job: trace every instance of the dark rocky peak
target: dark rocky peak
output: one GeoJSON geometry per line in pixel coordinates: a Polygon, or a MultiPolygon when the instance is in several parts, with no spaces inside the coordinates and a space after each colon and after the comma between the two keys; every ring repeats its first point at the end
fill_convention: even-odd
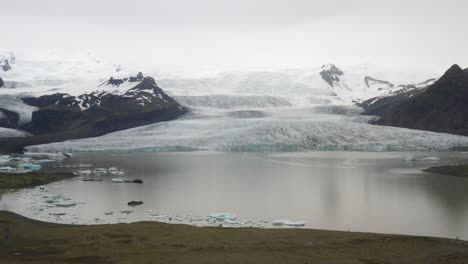
{"type": "Polygon", "coordinates": [[[144,90],[148,90],[159,89],[159,87],[156,83],[155,79],[151,77],[148,76],[143,78],[142,74],[141,77],[141,79],[139,84],[129,90],[130,91],[144,90]]]}
{"type": "Polygon", "coordinates": [[[0,58],[0,69],[1,69],[5,72],[11,70],[11,66],[8,59],[2,58],[4,59],[0,58]]]}
{"type": "Polygon", "coordinates": [[[4,86],[4,82],[2,78],[0,76],[0,88],[4,86]]]}
{"type": "Polygon", "coordinates": [[[6,72],[12,69],[12,64],[15,64],[16,60],[16,59],[13,53],[9,52],[11,53],[7,56],[0,56],[0,69],[6,72]]]}
{"type": "Polygon", "coordinates": [[[440,79],[426,89],[413,90],[416,91],[422,91],[420,94],[413,96],[409,99],[391,108],[389,108],[381,114],[381,118],[377,122],[377,124],[402,127],[423,130],[463,135],[468,136],[468,113],[467,109],[468,99],[468,72],[464,71],[459,65],[452,65],[440,79]]]}
{"type": "Polygon", "coordinates": [[[445,75],[450,74],[458,74],[464,71],[463,70],[458,64],[457,64],[455,64],[451,66],[445,73],[445,75]]]}
{"type": "Polygon", "coordinates": [[[141,71],[135,76],[131,76],[122,78],[118,78],[110,77],[110,79],[106,81],[97,87],[104,85],[104,84],[108,86],[114,86],[118,87],[123,84],[126,83],[140,82],[143,81],[144,77],[144,76],[141,71]]]}
{"type": "Polygon", "coordinates": [[[327,82],[329,85],[333,87],[335,82],[339,82],[340,80],[339,76],[341,76],[345,73],[343,71],[338,68],[333,64],[327,64],[329,65],[324,65],[322,66],[320,74],[323,80],[327,82]]]}
{"type": "MultiPolygon", "coordinates": [[[[141,81],[136,85],[122,94],[117,94],[101,90],[77,96],[72,96],[68,94],[58,93],[50,95],[41,96],[36,98],[23,98],[23,101],[27,104],[38,107],[42,109],[59,109],[69,111],[79,111],[103,109],[113,109],[118,105],[126,105],[126,107],[133,105],[137,107],[151,107],[155,108],[162,107],[169,104],[176,104],[174,100],[166,94],[164,92],[156,83],[153,77],[143,77],[142,74],[135,76],[141,81]]],[[[116,80],[111,78],[110,80],[116,80]]]]}
{"type": "Polygon", "coordinates": [[[435,92],[440,93],[459,93],[460,97],[464,94],[468,95],[468,72],[463,70],[459,65],[455,64],[450,67],[438,81],[428,88],[428,92],[431,93],[435,92]]]}

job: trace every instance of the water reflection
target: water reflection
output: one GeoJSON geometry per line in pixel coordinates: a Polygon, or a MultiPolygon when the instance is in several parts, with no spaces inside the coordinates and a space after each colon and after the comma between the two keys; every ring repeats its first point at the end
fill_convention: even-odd
{"type": "MultiPolygon", "coordinates": [[[[126,221],[149,220],[147,209],[160,213],[187,214],[205,216],[212,212],[235,212],[241,219],[266,220],[286,219],[307,221],[307,227],[312,228],[452,237],[468,238],[468,179],[422,173],[421,169],[429,166],[460,163],[465,161],[467,155],[459,153],[416,153],[422,155],[438,156],[442,159],[438,162],[422,161],[407,162],[403,160],[409,153],[318,152],[271,154],[211,153],[197,152],[193,153],[135,153],[131,154],[91,153],[77,155],[62,164],[92,163],[96,167],[118,167],[128,171],[127,176],[132,179],[143,179],[144,184],[111,184],[111,176],[102,176],[103,182],[81,182],[77,179],[68,180],[50,185],[51,192],[65,195],[77,200],[84,200],[86,204],[60,210],[74,217],[62,218],[63,222],[92,223],[98,217],[102,223],[123,221],[120,213],[105,217],[104,212],[112,211],[119,212],[125,209],[128,201],[144,201],[144,205],[132,209],[133,213],[125,217],[126,221]]],[[[12,210],[34,218],[46,220],[50,219],[49,213],[58,209],[49,209],[39,213],[31,211],[32,198],[30,193],[24,191],[19,194],[4,194],[0,202],[0,208],[12,210]]]]}

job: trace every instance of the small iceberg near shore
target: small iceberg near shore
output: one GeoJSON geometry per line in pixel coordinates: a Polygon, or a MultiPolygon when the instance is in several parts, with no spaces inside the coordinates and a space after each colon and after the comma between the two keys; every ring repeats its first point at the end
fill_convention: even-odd
{"type": "Polygon", "coordinates": [[[210,219],[217,221],[233,221],[237,218],[235,214],[226,212],[228,213],[213,213],[209,215],[208,214],[207,221],[210,221],[210,219]]]}
{"type": "Polygon", "coordinates": [[[89,175],[93,172],[90,170],[81,170],[77,172],[79,173],[77,174],[82,175],[89,175]]]}
{"type": "Polygon", "coordinates": [[[272,222],[273,227],[274,226],[291,226],[300,227],[305,226],[305,222],[303,221],[299,221],[281,220],[276,220],[272,222]]]}
{"type": "Polygon", "coordinates": [[[39,170],[43,167],[41,165],[32,163],[22,163],[24,164],[19,164],[19,167],[23,168],[25,170],[39,170]]]}
{"type": "Polygon", "coordinates": [[[16,171],[16,169],[9,166],[5,166],[7,167],[0,167],[0,173],[12,173],[16,171]]]}
{"type": "Polygon", "coordinates": [[[433,156],[419,156],[407,155],[404,159],[403,157],[403,161],[409,162],[416,161],[425,161],[436,162],[441,160],[441,158],[433,156]]]}
{"type": "Polygon", "coordinates": [[[109,171],[105,168],[96,168],[95,170],[94,168],[94,172],[93,170],[94,174],[100,175],[109,173],[107,172],[109,171]]]}
{"type": "Polygon", "coordinates": [[[112,181],[112,183],[127,183],[132,182],[128,179],[120,178],[113,178],[112,181]]]}

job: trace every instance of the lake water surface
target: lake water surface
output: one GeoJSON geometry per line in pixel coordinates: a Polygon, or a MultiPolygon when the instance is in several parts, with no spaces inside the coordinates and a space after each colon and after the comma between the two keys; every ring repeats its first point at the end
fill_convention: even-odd
{"type": "Polygon", "coordinates": [[[46,170],[69,171],[87,170],[102,167],[117,167],[126,171],[126,176],[105,175],[92,177],[103,180],[99,182],[83,182],[79,177],[49,184],[44,191],[37,188],[4,192],[0,197],[0,209],[13,211],[32,218],[53,222],[88,224],[126,222],[149,220],[190,223],[197,225],[207,225],[202,219],[213,212],[231,212],[236,214],[238,224],[250,219],[254,222],[246,225],[270,227],[273,220],[284,219],[306,222],[306,228],[406,234],[468,239],[468,179],[425,173],[420,170],[432,166],[463,163],[468,160],[468,154],[452,152],[412,153],[320,152],[292,153],[235,153],[189,152],[185,153],[81,153],[61,162],[49,164],[46,170]],[[67,208],[47,207],[42,195],[59,194],[79,202],[76,206],[67,208]],[[111,178],[143,179],[143,184],[112,183],[111,178]],[[410,161],[405,159],[408,155],[419,157],[437,156],[441,161],[410,161]],[[144,201],[143,205],[135,207],[126,206],[128,201],[144,201]],[[91,163],[92,167],[70,168],[66,166],[91,163]],[[162,214],[171,214],[167,217],[154,217],[162,214]],[[132,210],[129,214],[120,212],[125,210],[132,210]]]}

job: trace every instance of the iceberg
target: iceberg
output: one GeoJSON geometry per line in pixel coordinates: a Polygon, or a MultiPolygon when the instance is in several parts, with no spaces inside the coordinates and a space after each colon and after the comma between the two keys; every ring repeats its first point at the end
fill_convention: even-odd
{"type": "Polygon", "coordinates": [[[77,172],[79,173],[77,174],[84,175],[90,175],[92,173],[91,170],[82,170],[77,172]]]}
{"type": "Polygon", "coordinates": [[[440,161],[440,158],[438,157],[422,157],[424,158],[415,159],[418,161],[440,161]]]}
{"type": "Polygon", "coordinates": [[[94,173],[99,175],[103,174],[107,174],[108,172],[109,171],[105,168],[96,168],[94,171],[94,173]]]}
{"type": "Polygon", "coordinates": [[[19,164],[19,168],[20,167],[27,170],[39,170],[43,167],[41,165],[32,163],[22,163],[24,164],[19,164]]]}
{"type": "Polygon", "coordinates": [[[0,172],[7,173],[11,173],[16,172],[16,169],[9,166],[5,167],[0,167],[0,172]]]}
{"type": "Polygon", "coordinates": [[[73,202],[58,202],[53,204],[55,205],[53,206],[60,207],[72,207],[77,205],[77,203],[73,202]]]}
{"type": "Polygon", "coordinates": [[[228,213],[210,213],[212,214],[208,215],[207,220],[209,223],[215,223],[216,221],[225,222],[227,221],[227,223],[229,222],[233,222],[237,218],[235,214],[227,212],[228,213]]]}
{"type": "Polygon", "coordinates": [[[420,157],[409,155],[402,160],[409,162],[414,161],[426,161],[435,162],[440,161],[440,158],[438,157],[429,156],[425,157],[420,157]]]}
{"type": "Polygon", "coordinates": [[[130,183],[131,181],[127,179],[121,178],[113,178],[112,181],[114,183],[130,183]]]}
{"type": "Polygon", "coordinates": [[[299,221],[281,220],[276,220],[272,222],[273,227],[274,226],[297,226],[295,227],[305,226],[305,222],[303,221],[299,221]]]}

